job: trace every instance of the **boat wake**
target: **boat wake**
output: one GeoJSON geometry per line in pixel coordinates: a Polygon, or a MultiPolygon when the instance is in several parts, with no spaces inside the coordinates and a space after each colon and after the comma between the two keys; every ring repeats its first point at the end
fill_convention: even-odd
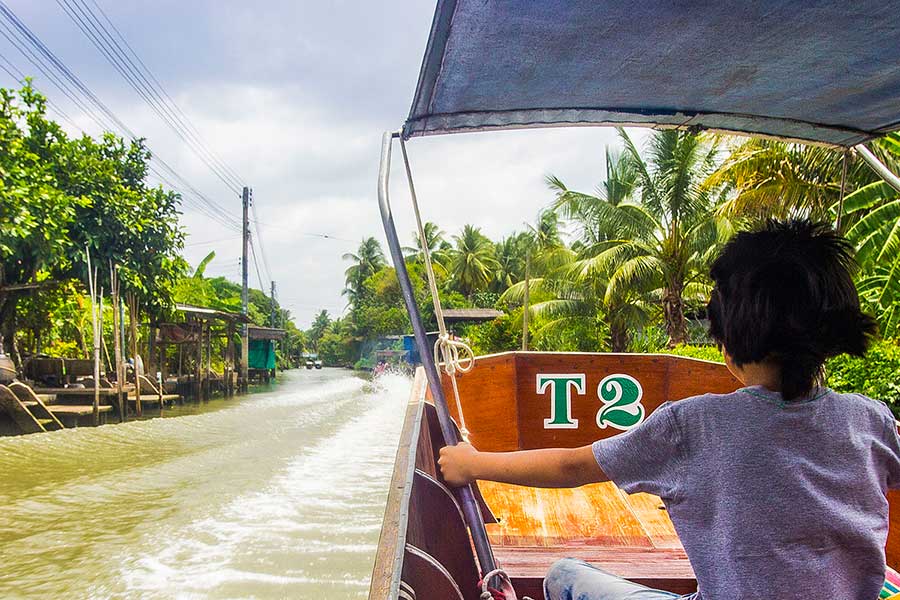
{"type": "MultiPolygon", "coordinates": [[[[145,537],[145,545],[154,549],[135,558],[122,574],[128,594],[156,597],[247,597],[348,598],[365,596],[384,509],[387,489],[410,382],[406,376],[384,373],[373,386],[357,378],[346,378],[330,383],[332,389],[304,405],[307,410],[279,428],[278,437],[291,440],[290,451],[283,454],[263,486],[247,486],[235,479],[236,493],[208,514],[175,531],[160,527],[145,537]]],[[[277,411],[292,405],[289,397],[273,395],[258,402],[256,406],[277,411]]]]}

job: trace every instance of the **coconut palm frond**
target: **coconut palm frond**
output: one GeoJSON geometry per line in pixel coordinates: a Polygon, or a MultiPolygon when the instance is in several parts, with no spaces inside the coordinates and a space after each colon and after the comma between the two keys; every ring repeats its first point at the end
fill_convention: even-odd
{"type": "Polygon", "coordinates": [[[607,303],[613,303],[616,297],[620,297],[626,295],[629,289],[647,289],[651,287],[657,287],[662,281],[665,267],[658,258],[654,256],[643,255],[631,258],[620,265],[610,278],[605,297],[607,303]]]}

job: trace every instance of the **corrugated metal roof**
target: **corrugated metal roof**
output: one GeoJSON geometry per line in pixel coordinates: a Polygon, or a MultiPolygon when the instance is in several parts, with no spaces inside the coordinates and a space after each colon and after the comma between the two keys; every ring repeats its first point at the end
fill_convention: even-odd
{"type": "Polygon", "coordinates": [[[201,307],[193,305],[180,303],[175,306],[177,311],[190,315],[240,322],[249,322],[250,318],[239,313],[224,311],[207,307],[201,307]]]}

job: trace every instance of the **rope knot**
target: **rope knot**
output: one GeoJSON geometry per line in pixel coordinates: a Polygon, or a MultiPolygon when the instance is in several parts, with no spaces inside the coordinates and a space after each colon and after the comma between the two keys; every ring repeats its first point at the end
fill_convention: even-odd
{"type": "Polygon", "coordinates": [[[469,443],[469,430],[467,429],[461,405],[456,378],[457,373],[469,373],[475,365],[475,358],[473,350],[464,342],[452,339],[449,333],[443,330],[439,335],[434,347],[434,361],[436,365],[443,365],[444,372],[450,377],[460,423],[460,433],[463,441],[469,443]]]}
{"type": "Polygon", "coordinates": [[[451,335],[447,332],[443,332],[438,335],[434,348],[434,359],[436,364],[443,364],[443,368],[446,373],[452,377],[456,372],[463,373],[467,373],[471,371],[474,366],[475,358],[473,350],[466,344],[459,340],[452,339],[451,335]]]}

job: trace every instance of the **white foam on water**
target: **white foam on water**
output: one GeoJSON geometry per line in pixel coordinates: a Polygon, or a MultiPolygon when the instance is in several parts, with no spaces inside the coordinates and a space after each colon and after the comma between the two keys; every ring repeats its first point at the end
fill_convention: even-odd
{"type": "Polygon", "coordinates": [[[319,423],[306,422],[314,430],[318,427],[328,435],[309,435],[309,445],[297,439],[291,453],[263,486],[239,494],[213,512],[174,532],[161,528],[144,540],[147,551],[133,558],[121,576],[128,593],[145,597],[233,597],[243,595],[255,597],[357,597],[365,593],[378,538],[399,433],[411,382],[407,377],[385,373],[375,385],[367,385],[356,378],[343,378],[315,391],[298,388],[281,397],[276,393],[259,403],[268,409],[314,405],[318,402],[345,403],[339,413],[344,421],[334,422],[334,411],[318,412],[319,423]],[[316,400],[304,397],[309,392],[316,400]]]}

